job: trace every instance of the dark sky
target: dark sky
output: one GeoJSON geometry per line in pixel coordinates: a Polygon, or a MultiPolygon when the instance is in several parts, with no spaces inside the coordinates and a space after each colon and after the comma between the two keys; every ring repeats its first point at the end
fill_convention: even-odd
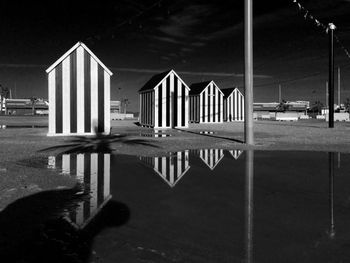
{"type": "MultiPolygon", "coordinates": [[[[217,1],[171,0],[123,0],[114,2],[95,1],[95,3],[74,1],[74,3],[59,1],[47,3],[8,1],[0,1],[0,84],[11,88],[14,96],[23,98],[34,96],[47,98],[47,83],[45,69],[55,61],[78,41],[84,42],[113,72],[111,91],[112,99],[129,98],[131,110],[138,111],[138,89],[154,74],[169,69],[174,69],[189,85],[194,82],[213,79],[222,88],[243,85],[244,61],[243,17],[244,11],[243,0],[217,1]]],[[[288,100],[325,100],[325,83],[328,78],[328,35],[309,18],[304,19],[305,11],[299,11],[297,5],[290,0],[262,1],[254,0],[254,7],[254,97],[254,101],[278,101],[278,84],[282,84],[282,98],[288,100]]],[[[332,22],[337,26],[336,32],[345,47],[350,48],[350,1],[340,0],[298,0],[311,14],[325,24],[332,22]]],[[[350,60],[337,43],[335,49],[335,66],[341,66],[342,102],[350,95],[350,60]]]]}

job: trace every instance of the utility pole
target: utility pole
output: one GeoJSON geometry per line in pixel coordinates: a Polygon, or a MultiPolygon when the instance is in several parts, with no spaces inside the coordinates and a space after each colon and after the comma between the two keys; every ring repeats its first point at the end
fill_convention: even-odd
{"type": "Polygon", "coordinates": [[[328,85],[328,81],[326,81],[326,99],[325,106],[328,107],[328,90],[329,86],[328,85]]]}
{"type": "Polygon", "coordinates": [[[253,119],[253,0],[245,0],[245,16],[244,21],[245,53],[245,119],[244,117],[245,123],[245,143],[249,145],[254,145],[253,119]]]}
{"type": "Polygon", "coordinates": [[[340,108],[341,101],[340,96],[340,67],[338,67],[338,107],[340,108]]]}
{"type": "Polygon", "coordinates": [[[334,24],[333,23],[329,23],[328,27],[329,41],[329,99],[329,128],[333,128],[334,126],[334,31],[336,28],[334,24]]]}
{"type": "Polygon", "coordinates": [[[281,86],[279,83],[279,103],[283,102],[282,101],[281,92],[281,86]]]}

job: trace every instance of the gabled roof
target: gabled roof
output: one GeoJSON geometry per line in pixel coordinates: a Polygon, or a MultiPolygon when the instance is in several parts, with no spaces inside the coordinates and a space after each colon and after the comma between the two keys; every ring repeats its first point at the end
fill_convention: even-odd
{"type": "Polygon", "coordinates": [[[178,76],[174,70],[168,70],[161,73],[155,75],[138,91],[140,92],[144,91],[151,90],[155,89],[162,81],[165,78],[171,73],[175,74],[176,75],[178,79],[180,79],[183,84],[185,84],[186,88],[189,89],[189,88],[183,80],[178,76]]]}
{"type": "Polygon", "coordinates": [[[221,90],[223,93],[225,98],[231,95],[233,91],[237,89],[238,92],[243,95],[243,93],[237,88],[239,87],[235,87],[231,88],[226,88],[221,90]]]}
{"type": "Polygon", "coordinates": [[[97,63],[101,65],[108,74],[112,76],[113,74],[96,56],[84,43],[80,42],[78,42],[54,63],[45,71],[48,73],[51,71],[67,57],[75,50],[80,46],[84,48],[89,54],[89,55],[95,59],[97,63]]]}
{"type": "Polygon", "coordinates": [[[155,89],[154,88],[172,71],[170,70],[160,73],[155,75],[147,82],[144,85],[139,91],[139,92],[149,90],[155,89]]]}
{"type": "Polygon", "coordinates": [[[210,83],[213,83],[219,90],[222,94],[223,94],[221,90],[220,89],[212,79],[211,81],[207,81],[198,83],[195,83],[190,86],[190,91],[189,95],[197,95],[201,94],[210,83]]]}

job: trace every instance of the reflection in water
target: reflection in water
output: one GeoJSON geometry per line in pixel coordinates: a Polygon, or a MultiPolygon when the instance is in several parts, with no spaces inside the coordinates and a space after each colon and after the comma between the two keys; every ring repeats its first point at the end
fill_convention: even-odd
{"type": "Polygon", "coordinates": [[[329,236],[332,240],[335,236],[335,231],[334,212],[334,158],[335,160],[333,151],[328,153],[329,169],[329,203],[330,223],[329,236]]]}
{"type": "Polygon", "coordinates": [[[254,185],[253,180],[254,182],[254,151],[249,149],[246,153],[245,166],[245,210],[245,245],[246,249],[245,254],[245,263],[249,263],[253,262],[253,217],[254,211],[253,213],[254,208],[253,195],[254,185]]]}
{"type": "Polygon", "coordinates": [[[229,152],[235,160],[237,160],[243,152],[243,150],[230,150],[229,152]]]}
{"type": "Polygon", "coordinates": [[[221,160],[224,156],[223,150],[221,149],[202,149],[199,151],[199,155],[200,157],[207,166],[212,170],[214,170],[217,165],[221,160]]]}
{"type": "Polygon", "coordinates": [[[139,157],[140,160],[145,163],[149,166],[153,168],[156,173],[171,187],[174,187],[190,168],[189,161],[189,150],[186,151],[171,153],[170,156],[158,157],[139,157]]]}
{"type": "Polygon", "coordinates": [[[48,168],[53,169],[60,169],[63,175],[74,176],[84,187],[85,191],[89,192],[91,197],[86,200],[80,202],[74,212],[71,212],[66,215],[66,219],[70,222],[77,228],[84,228],[101,210],[111,198],[110,191],[110,154],[98,153],[87,153],[85,154],[65,154],[58,156],[50,156],[48,159],[48,168]]]}

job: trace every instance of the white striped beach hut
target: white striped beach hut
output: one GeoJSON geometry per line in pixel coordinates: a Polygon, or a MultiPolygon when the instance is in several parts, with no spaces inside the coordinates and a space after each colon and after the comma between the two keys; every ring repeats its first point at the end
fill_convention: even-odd
{"type": "Polygon", "coordinates": [[[187,149],[186,151],[171,153],[171,156],[157,157],[139,157],[142,162],[143,162],[148,166],[154,169],[154,170],[170,187],[174,187],[187,172],[190,168],[189,161],[189,152],[187,149]]]}
{"type": "Polygon", "coordinates": [[[49,116],[49,129],[48,136],[71,135],[91,135],[97,132],[106,134],[110,134],[110,79],[112,73],[82,42],[78,42],[60,58],[46,70],[48,78],[49,116]]]}
{"type": "Polygon", "coordinates": [[[232,88],[223,89],[221,90],[224,94],[224,121],[230,122],[235,121],[244,121],[244,96],[237,87],[232,88]]]}
{"type": "Polygon", "coordinates": [[[189,88],[182,79],[178,76],[174,70],[170,70],[153,76],[139,91],[140,103],[140,117],[139,119],[140,125],[155,128],[188,128],[188,110],[189,104],[188,100],[189,92],[189,88]]]}
{"type": "Polygon", "coordinates": [[[199,151],[199,155],[203,162],[212,170],[216,169],[215,168],[222,159],[224,156],[223,150],[221,149],[202,149],[199,151]]]}
{"type": "Polygon", "coordinates": [[[86,191],[90,193],[90,198],[80,202],[74,211],[66,215],[65,219],[69,221],[73,226],[79,229],[84,228],[101,210],[111,198],[110,189],[110,154],[98,153],[86,153],[82,154],[65,154],[58,156],[50,156],[48,160],[48,168],[53,169],[60,170],[63,175],[74,177],[78,182],[82,183],[86,191]]]}
{"type": "Polygon", "coordinates": [[[195,83],[190,86],[190,122],[203,123],[219,123],[223,122],[223,94],[214,81],[206,81],[208,82],[195,83]]]}

